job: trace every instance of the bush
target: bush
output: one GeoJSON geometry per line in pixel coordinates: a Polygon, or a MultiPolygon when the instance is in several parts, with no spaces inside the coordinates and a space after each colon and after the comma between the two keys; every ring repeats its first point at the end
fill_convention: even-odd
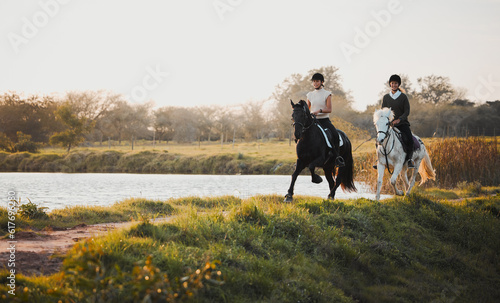
{"type": "Polygon", "coordinates": [[[45,211],[46,211],[47,207],[41,207],[36,204],[32,202],[28,199],[29,203],[21,204],[18,211],[21,216],[27,219],[41,219],[48,218],[48,216],[45,211]]]}

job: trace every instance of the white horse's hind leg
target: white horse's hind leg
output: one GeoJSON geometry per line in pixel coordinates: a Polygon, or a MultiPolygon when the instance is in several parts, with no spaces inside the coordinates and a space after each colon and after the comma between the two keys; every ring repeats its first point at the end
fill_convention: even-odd
{"type": "Polygon", "coordinates": [[[410,184],[406,193],[406,195],[408,195],[413,187],[415,183],[416,178],[418,171],[418,169],[420,166],[422,159],[417,159],[414,164],[415,164],[415,168],[413,169],[412,170],[412,174],[410,184]]]}
{"type": "Polygon", "coordinates": [[[378,202],[380,198],[381,188],[382,188],[383,178],[385,170],[385,165],[381,164],[380,165],[380,161],[377,166],[378,175],[377,186],[376,199],[378,202]]]}
{"type": "Polygon", "coordinates": [[[402,169],[403,165],[402,163],[399,163],[394,166],[394,170],[392,176],[390,180],[391,184],[393,187],[396,195],[400,195],[400,196],[404,195],[404,192],[402,190],[398,190],[396,184],[398,176],[400,173],[402,169]]]}
{"type": "Polygon", "coordinates": [[[408,180],[407,171],[408,168],[406,164],[404,164],[401,172],[402,177],[404,185],[405,190],[409,188],[409,184],[408,180]]]}

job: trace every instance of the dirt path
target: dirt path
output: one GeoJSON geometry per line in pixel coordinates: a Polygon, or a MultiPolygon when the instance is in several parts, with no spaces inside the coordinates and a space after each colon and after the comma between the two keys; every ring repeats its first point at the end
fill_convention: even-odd
{"type": "MultiPolygon", "coordinates": [[[[125,228],[138,223],[136,222],[107,223],[92,225],[88,225],[82,224],[69,229],[48,231],[22,231],[15,234],[15,242],[5,239],[0,239],[0,268],[4,268],[10,269],[15,267],[7,267],[9,263],[15,263],[16,273],[22,273],[25,275],[49,275],[58,272],[62,264],[63,255],[77,242],[83,239],[100,236],[116,229],[125,228]],[[14,246],[15,252],[11,254],[14,246]],[[11,260],[14,255],[15,261],[11,260]]],[[[157,218],[153,223],[165,222],[169,221],[171,217],[165,218],[157,218]]]]}

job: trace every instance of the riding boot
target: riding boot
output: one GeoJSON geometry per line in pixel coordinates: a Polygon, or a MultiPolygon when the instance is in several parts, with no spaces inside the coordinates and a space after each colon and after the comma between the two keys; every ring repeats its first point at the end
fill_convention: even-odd
{"type": "Polygon", "coordinates": [[[408,163],[408,168],[415,168],[412,158],[413,152],[413,150],[410,150],[407,155],[408,163]]]}

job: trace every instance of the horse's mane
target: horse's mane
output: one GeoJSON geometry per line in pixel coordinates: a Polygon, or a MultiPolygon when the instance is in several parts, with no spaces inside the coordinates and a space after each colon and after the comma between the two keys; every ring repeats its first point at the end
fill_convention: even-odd
{"type": "Polygon", "coordinates": [[[296,104],[300,104],[299,105],[304,107],[305,110],[307,115],[309,116],[310,114],[309,108],[306,102],[307,101],[301,100],[296,104]]]}
{"type": "Polygon", "coordinates": [[[373,117],[373,121],[375,125],[381,117],[385,117],[389,118],[389,121],[392,121],[394,118],[394,114],[391,108],[384,107],[384,108],[375,111],[373,117]]]}

